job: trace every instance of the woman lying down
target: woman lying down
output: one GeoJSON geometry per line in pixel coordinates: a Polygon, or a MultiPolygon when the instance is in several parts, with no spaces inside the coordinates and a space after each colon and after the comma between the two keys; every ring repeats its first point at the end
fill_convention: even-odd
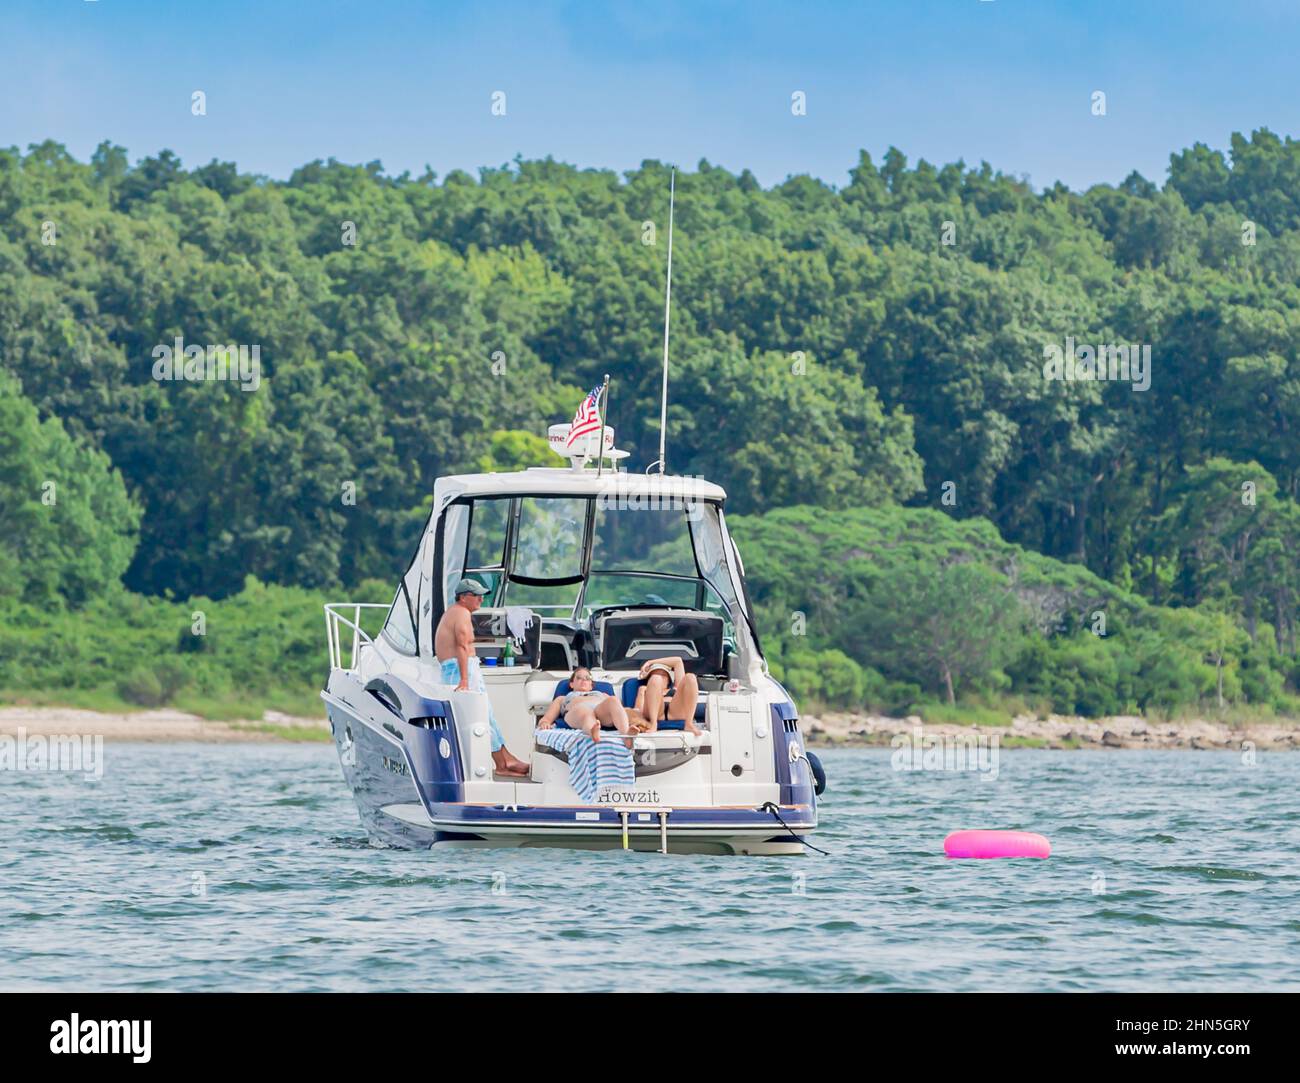
{"type": "Polygon", "coordinates": [[[693,720],[700,693],[695,674],[687,673],[681,657],[668,657],[645,663],[639,672],[640,687],[633,708],[624,708],[618,698],[595,688],[591,672],[587,667],[576,667],[571,676],[569,693],[554,699],[539,721],[538,729],[550,729],[561,718],[569,728],[582,731],[594,741],[599,742],[601,729],[612,729],[621,734],[654,732],[662,721],[683,719],[685,731],[696,734],[701,732],[693,720]]]}

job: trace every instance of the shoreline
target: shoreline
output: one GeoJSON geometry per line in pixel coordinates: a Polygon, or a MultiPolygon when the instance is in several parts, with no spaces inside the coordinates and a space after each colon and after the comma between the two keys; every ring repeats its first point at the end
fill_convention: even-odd
{"type": "Polygon", "coordinates": [[[224,743],[245,742],[272,742],[293,743],[327,741],[330,737],[329,722],[323,717],[299,717],[266,710],[260,719],[213,721],[185,712],[167,708],[127,713],[106,712],[77,708],[0,705],[0,735],[17,736],[20,729],[30,736],[101,736],[106,741],[224,743]]]}
{"type": "Polygon", "coordinates": [[[1002,726],[947,723],[926,723],[917,715],[900,718],[863,713],[835,711],[801,716],[810,747],[889,747],[895,736],[913,737],[918,726],[926,737],[951,738],[964,736],[999,737],[1002,748],[1027,747],[1066,750],[1091,749],[1187,749],[1211,751],[1241,751],[1248,743],[1261,750],[1300,750],[1300,721],[1247,722],[1240,725],[1204,720],[1155,721],[1138,716],[1112,716],[1098,719],[1053,715],[1044,718],[1028,715],[1015,716],[1002,726]]]}
{"type": "MultiPolygon", "coordinates": [[[[864,713],[835,711],[801,716],[807,743],[813,747],[888,747],[895,736],[913,737],[918,726],[927,738],[999,737],[1001,746],[1055,749],[1145,749],[1242,750],[1247,741],[1260,750],[1300,750],[1300,721],[1251,722],[1236,726],[1207,720],[1152,721],[1138,716],[1118,716],[1096,719],[1052,715],[1045,718],[1018,715],[1002,726],[926,723],[918,716],[894,717],[864,713]]],[[[226,743],[245,742],[322,742],[330,740],[329,722],[323,717],[302,717],[267,710],[259,719],[215,721],[170,708],[121,713],[66,707],[0,705],[0,735],[68,735],[101,736],[107,741],[226,743]]]]}

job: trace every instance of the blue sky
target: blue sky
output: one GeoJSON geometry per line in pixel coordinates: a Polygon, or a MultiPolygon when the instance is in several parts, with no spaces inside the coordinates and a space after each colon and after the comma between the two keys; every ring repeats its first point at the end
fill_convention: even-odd
{"type": "Polygon", "coordinates": [[[1266,126],[1283,135],[1300,134],[1300,3],[1295,0],[860,0],[856,3],[699,0],[689,3],[418,2],[411,0],[5,0],[0,5],[0,146],[55,139],[84,159],[103,138],[127,147],[133,159],[169,147],[192,167],[216,157],[279,178],[313,158],[382,162],[390,172],[497,166],[520,154],[625,170],[651,157],[692,168],[701,157],[736,171],[748,166],[766,185],[803,172],[842,185],[863,147],[878,160],[891,143],[914,159],[981,161],[1042,186],[1060,179],[1075,188],[1121,180],[1132,168],[1163,181],[1170,151],[1201,141],[1226,149],[1230,132],[1266,126]],[[1107,116],[1090,114],[1092,91],[1107,93],[1107,116]],[[190,113],[193,90],[207,94],[207,116],[190,113]],[[807,116],[791,115],[791,93],[807,94],[807,116]],[[492,92],[506,92],[506,116],[491,115],[492,92]]]}

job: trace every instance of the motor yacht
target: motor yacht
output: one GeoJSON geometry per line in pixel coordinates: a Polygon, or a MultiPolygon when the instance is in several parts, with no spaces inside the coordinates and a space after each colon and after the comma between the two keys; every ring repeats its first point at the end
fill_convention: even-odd
{"type": "Polygon", "coordinates": [[[509,472],[449,475],[436,481],[428,524],[390,603],[332,603],[325,606],[331,672],[322,694],[344,775],[372,841],[401,847],[537,846],[755,855],[798,854],[817,825],[817,799],[825,777],[805,742],[793,700],[767,669],[739,552],[726,527],[724,489],[702,478],[627,472],[613,443],[613,428],[569,440],[570,425],[551,426],[550,441],[568,464],[509,472]],[[632,706],[646,661],[680,658],[699,686],[693,722],[664,719],[653,732],[601,735],[608,755],[624,756],[622,780],[581,796],[571,760],[587,751],[578,732],[561,748],[537,724],[577,666],[589,667],[597,686],[632,706]],[[483,602],[471,618],[482,689],[461,690],[446,681],[434,650],[435,631],[457,585],[467,578],[482,586],[483,602]],[[492,718],[509,752],[527,764],[527,775],[502,775],[492,756],[492,718]]]}

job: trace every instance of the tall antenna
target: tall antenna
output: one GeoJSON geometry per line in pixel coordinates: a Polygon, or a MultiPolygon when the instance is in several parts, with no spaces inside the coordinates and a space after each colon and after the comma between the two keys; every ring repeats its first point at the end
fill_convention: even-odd
{"type": "Polygon", "coordinates": [[[673,231],[675,192],[675,167],[670,175],[670,212],[668,236],[667,273],[666,285],[663,370],[661,408],[661,428],[658,466],[661,476],[666,472],[666,428],[668,385],[668,371],[671,289],[673,231]]]}

